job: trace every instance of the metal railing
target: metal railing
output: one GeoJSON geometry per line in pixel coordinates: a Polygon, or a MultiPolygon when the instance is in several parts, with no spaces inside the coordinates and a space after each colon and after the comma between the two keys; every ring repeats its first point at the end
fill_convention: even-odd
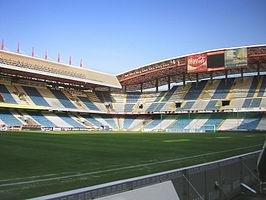
{"type": "Polygon", "coordinates": [[[171,180],[178,195],[181,200],[217,200],[229,199],[232,197],[240,193],[241,187],[241,182],[247,185],[251,185],[259,181],[256,175],[256,165],[260,150],[253,152],[216,161],[193,166],[145,176],[118,181],[100,185],[88,187],[61,193],[34,198],[35,200],[44,199],[55,199],[70,200],[77,199],[81,200],[98,198],[129,191],[151,185],[171,180]]]}

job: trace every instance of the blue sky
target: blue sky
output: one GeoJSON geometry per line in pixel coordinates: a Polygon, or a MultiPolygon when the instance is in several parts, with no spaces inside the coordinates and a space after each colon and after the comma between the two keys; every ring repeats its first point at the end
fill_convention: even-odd
{"type": "Polygon", "coordinates": [[[261,0],[15,0],[0,0],[0,40],[4,40],[6,49],[12,51],[16,51],[17,43],[20,43],[21,51],[26,54],[31,55],[31,50],[34,46],[38,57],[43,57],[46,49],[51,60],[57,60],[57,53],[61,54],[62,62],[68,63],[69,56],[72,56],[72,63],[78,66],[81,58],[83,59],[84,67],[98,71],[114,74],[118,74],[146,64],[169,58],[207,50],[230,47],[261,44],[266,44],[266,0],[261,0]]]}

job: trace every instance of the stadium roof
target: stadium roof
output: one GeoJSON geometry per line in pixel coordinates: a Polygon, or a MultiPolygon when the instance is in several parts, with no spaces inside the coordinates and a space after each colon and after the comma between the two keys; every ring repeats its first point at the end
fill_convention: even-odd
{"type": "Polygon", "coordinates": [[[93,87],[100,86],[116,88],[122,88],[116,76],[79,67],[68,65],[47,60],[11,52],[0,50],[0,64],[1,74],[8,75],[23,77],[28,78],[33,78],[43,80],[48,80],[53,82],[57,82],[81,85],[89,87],[93,87]]]}
{"type": "Polygon", "coordinates": [[[155,83],[157,79],[158,86],[166,85],[170,82],[182,82],[184,79],[189,80],[194,80],[198,79],[209,78],[211,73],[212,77],[225,75],[225,73],[230,74],[239,74],[242,69],[245,72],[255,72],[258,70],[256,65],[260,64],[260,71],[266,71],[266,45],[256,45],[254,46],[249,46],[229,48],[219,49],[201,52],[168,59],[156,62],[142,66],[121,74],[117,75],[118,78],[122,86],[128,86],[135,89],[139,89],[138,85],[142,85],[143,89],[155,87],[155,83]],[[194,56],[201,55],[205,55],[206,59],[208,55],[223,54],[224,66],[216,69],[210,66],[211,70],[209,70],[206,63],[206,70],[200,71],[189,71],[187,65],[188,67],[188,59],[194,56]],[[227,68],[225,63],[226,57],[226,52],[232,51],[236,51],[239,49],[245,49],[246,53],[246,64],[239,66],[227,68]]]}

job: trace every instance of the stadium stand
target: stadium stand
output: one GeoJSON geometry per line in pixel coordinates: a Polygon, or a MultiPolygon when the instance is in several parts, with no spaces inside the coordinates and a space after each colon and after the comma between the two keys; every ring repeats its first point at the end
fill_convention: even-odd
{"type": "Polygon", "coordinates": [[[247,97],[253,97],[256,91],[258,83],[258,81],[257,77],[254,77],[248,92],[247,97]]]}
{"type": "Polygon", "coordinates": [[[59,90],[54,90],[52,89],[50,90],[53,94],[61,103],[61,104],[67,108],[76,108],[76,106],[74,106],[74,105],[67,97],[64,93],[59,90]]]}
{"type": "Polygon", "coordinates": [[[129,80],[131,76],[136,77],[133,81],[144,77],[138,69],[123,74],[116,77],[97,73],[97,80],[93,80],[93,72],[61,64],[6,52],[0,50],[0,63],[1,71],[0,78],[0,105],[3,113],[11,122],[0,119],[3,124],[23,126],[36,123],[45,127],[80,128],[93,128],[97,129],[107,126],[114,130],[180,130],[207,129],[212,126],[219,130],[236,130],[264,129],[266,102],[265,92],[266,88],[266,76],[260,73],[265,69],[264,57],[266,50],[264,46],[258,52],[251,48],[247,51],[249,56],[256,55],[248,58],[248,66],[240,68],[204,72],[191,73],[181,68],[186,65],[186,59],[170,62],[163,65],[158,64],[142,67],[144,73],[151,73],[153,69],[157,70],[155,74],[162,79],[151,80],[151,84],[148,80],[150,75],[145,75],[145,79],[138,85],[133,85],[130,90],[125,89],[133,82],[123,82],[123,80],[129,80]],[[143,90],[139,86],[150,89],[153,83],[157,82],[157,87],[166,80],[172,80],[168,84],[168,91],[160,91],[156,88],[155,92],[136,92],[143,90]],[[36,74],[30,79],[23,74],[25,69],[30,70],[36,74]],[[253,113],[256,117],[245,115],[239,113],[253,113]],[[84,80],[97,82],[79,82],[78,77],[84,80]],[[184,63],[177,69],[174,63],[184,63]],[[124,86],[123,91],[118,90],[120,83],[124,86]],[[165,73],[162,78],[159,69],[165,73]],[[23,116],[31,118],[23,121],[23,116]],[[72,83],[66,76],[72,77],[72,83]],[[261,66],[256,64],[261,59],[261,66]],[[177,71],[171,72],[172,66],[177,71]],[[57,78],[50,74],[58,74],[57,78]],[[62,75],[66,79],[58,79],[62,75]],[[12,74],[16,67],[16,74],[12,74]],[[176,77],[169,76],[173,73],[176,77]],[[249,73],[247,77],[243,73],[249,73]],[[169,67],[164,71],[165,66],[169,67]]]}
{"type": "Polygon", "coordinates": [[[168,101],[169,101],[177,89],[179,87],[175,86],[173,87],[172,87],[170,91],[166,93],[166,94],[162,100],[163,102],[168,101]]]}
{"type": "Polygon", "coordinates": [[[127,94],[126,102],[129,103],[136,103],[140,97],[141,93],[135,92],[131,92],[127,94]]]}
{"type": "Polygon", "coordinates": [[[1,84],[0,85],[0,92],[3,96],[4,98],[4,102],[7,103],[15,103],[13,104],[17,103],[14,99],[10,93],[7,89],[5,85],[1,84]]]}
{"type": "Polygon", "coordinates": [[[125,117],[124,115],[123,120],[123,129],[129,129],[132,124],[136,118],[135,116],[131,116],[125,117]]]}
{"type": "Polygon", "coordinates": [[[263,78],[263,80],[261,86],[259,90],[258,96],[261,97],[265,95],[266,85],[266,76],[261,77],[263,78]]]}
{"type": "Polygon", "coordinates": [[[40,124],[44,127],[56,127],[56,125],[44,116],[46,115],[36,111],[29,111],[27,112],[29,116],[33,118],[36,122],[40,124]]]}
{"type": "Polygon", "coordinates": [[[219,110],[220,108],[220,106],[217,106],[218,101],[216,100],[210,100],[205,108],[205,110],[219,110]]]}
{"type": "Polygon", "coordinates": [[[248,114],[245,114],[244,118],[240,125],[236,128],[238,129],[247,130],[256,130],[259,123],[261,119],[261,118],[262,117],[257,114],[253,115],[255,114],[246,113],[248,114]]]}
{"type": "Polygon", "coordinates": [[[77,97],[85,104],[88,109],[93,110],[99,111],[99,109],[95,104],[90,101],[89,100],[87,97],[79,96],[77,97]]]}
{"type": "Polygon", "coordinates": [[[10,111],[0,109],[0,117],[1,121],[5,123],[6,125],[11,126],[22,126],[23,124],[20,120],[15,117],[10,111]]]}
{"type": "Polygon", "coordinates": [[[193,83],[192,82],[191,87],[187,93],[184,98],[184,100],[194,100],[198,99],[204,88],[207,82],[208,81],[203,81],[199,82],[197,85],[197,83],[193,83]]]}
{"type": "Polygon", "coordinates": [[[212,99],[225,99],[227,96],[234,82],[234,78],[230,78],[232,79],[227,79],[227,81],[224,79],[220,80],[220,82],[212,97],[212,99]]]}
{"type": "Polygon", "coordinates": [[[22,87],[27,94],[34,103],[36,105],[45,106],[50,107],[50,106],[47,102],[39,92],[36,88],[32,87],[24,86],[22,87]]]}
{"type": "Polygon", "coordinates": [[[57,116],[58,116],[63,120],[70,125],[75,128],[86,128],[85,126],[81,124],[76,121],[71,117],[65,113],[58,113],[57,116]]]}
{"type": "Polygon", "coordinates": [[[124,111],[125,112],[133,112],[133,107],[136,105],[134,104],[125,104],[124,111]]]}

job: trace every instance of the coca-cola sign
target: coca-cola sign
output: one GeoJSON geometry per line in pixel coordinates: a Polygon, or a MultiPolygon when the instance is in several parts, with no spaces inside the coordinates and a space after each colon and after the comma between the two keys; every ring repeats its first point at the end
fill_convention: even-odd
{"type": "Polygon", "coordinates": [[[207,56],[204,52],[204,54],[200,54],[189,56],[188,57],[188,65],[187,69],[188,73],[198,72],[207,71],[207,56]]]}

